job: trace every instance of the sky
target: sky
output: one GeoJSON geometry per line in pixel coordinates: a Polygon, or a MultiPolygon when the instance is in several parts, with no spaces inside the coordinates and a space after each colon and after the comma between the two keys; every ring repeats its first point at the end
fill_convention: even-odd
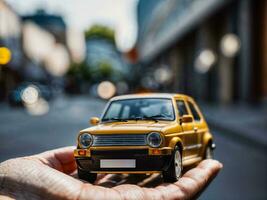
{"type": "Polygon", "coordinates": [[[136,17],[136,7],[138,0],[6,0],[14,9],[17,12],[22,15],[26,14],[30,14],[34,13],[36,9],[43,8],[49,13],[59,14],[63,16],[69,28],[74,29],[78,31],[83,31],[92,25],[98,23],[106,25],[111,27],[115,29],[116,33],[116,42],[119,49],[123,51],[127,51],[133,46],[136,39],[137,30],[136,17]]]}

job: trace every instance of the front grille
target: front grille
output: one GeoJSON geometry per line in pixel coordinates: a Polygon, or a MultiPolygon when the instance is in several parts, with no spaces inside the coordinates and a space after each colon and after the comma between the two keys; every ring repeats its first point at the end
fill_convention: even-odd
{"type": "Polygon", "coordinates": [[[148,154],[148,149],[124,149],[120,150],[91,150],[91,156],[95,156],[102,157],[102,156],[106,158],[110,157],[115,158],[128,158],[138,156],[147,156],[148,154]]]}
{"type": "Polygon", "coordinates": [[[146,141],[146,135],[144,134],[120,134],[116,135],[94,135],[93,138],[93,145],[91,146],[143,146],[147,144],[146,141]]]}

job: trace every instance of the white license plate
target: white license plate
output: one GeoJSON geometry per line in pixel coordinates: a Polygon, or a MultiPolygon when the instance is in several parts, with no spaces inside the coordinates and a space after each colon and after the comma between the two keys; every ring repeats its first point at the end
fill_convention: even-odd
{"type": "Polygon", "coordinates": [[[101,159],[100,162],[100,168],[135,168],[136,166],[136,160],[134,159],[101,159]]]}

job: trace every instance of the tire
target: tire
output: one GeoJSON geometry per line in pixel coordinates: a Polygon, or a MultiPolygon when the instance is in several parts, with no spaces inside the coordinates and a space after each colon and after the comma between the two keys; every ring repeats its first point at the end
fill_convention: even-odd
{"type": "Polygon", "coordinates": [[[167,171],[163,171],[162,173],[164,182],[174,182],[178,180],[181,177],[182,173],[182,167],[183,169],[182,163],[182,159],[181,152],[178,147],[175,147],[173,154],[173,159],[172,157],[171,163],[167,171]]]}
{"type": "Polygon", "coordinates": [[[211,146],[212,145],[208,145],[205,150],[204,159],[213,159],[214,155],[213,154],[213,150],[211,146]]]}
{"type": "Polygon", "coordinates": [[[97,174],[95,173],[91,173],[87,171],[82,170],[78,168],[78,175],[79,179],[81,179],[90,183],[94,183],[97,178],[97,174]]]}

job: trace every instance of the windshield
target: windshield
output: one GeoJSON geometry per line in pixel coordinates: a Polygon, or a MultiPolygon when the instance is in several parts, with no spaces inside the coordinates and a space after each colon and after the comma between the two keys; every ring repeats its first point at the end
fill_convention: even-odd
{"type": "Polygon", "coordinates": [[[173,120],[175,119],[174,112],[171,99],[159,98],[140,98],[138,99],[128,99],[112,101],[106,111],[103,118],[102,117],[102,121],[125,120],[173,120]]]}

